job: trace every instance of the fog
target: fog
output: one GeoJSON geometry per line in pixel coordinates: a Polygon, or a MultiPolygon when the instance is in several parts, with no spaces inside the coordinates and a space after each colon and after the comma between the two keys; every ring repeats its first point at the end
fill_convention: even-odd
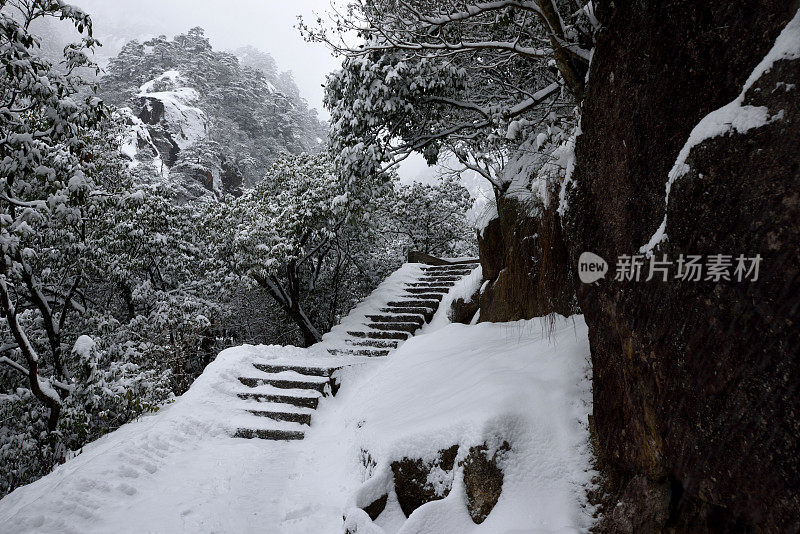
{"type": "Polygon", "coordinates": [[[339,63],[322,44],[305,42],[296,28],[298,14],[310,21],[316,20],[315,13],[323,14],[330,9],[330,0],[294,0],[290,2],[275,0],[74,0],[71,1],[93,15],[95,34],[105,44],[107,53],[131,38],[142,39],[162,34],[170,37],[196,26],[203,28],[215,49],[232,50],[247,44],[270,53],[277,62],[280,70],[291,70],[302,95],[312,107],[318,110],[321,118],[327,119],[328,115],[323,108],[323,84],[327,73],[338,67],[339,63]]]}

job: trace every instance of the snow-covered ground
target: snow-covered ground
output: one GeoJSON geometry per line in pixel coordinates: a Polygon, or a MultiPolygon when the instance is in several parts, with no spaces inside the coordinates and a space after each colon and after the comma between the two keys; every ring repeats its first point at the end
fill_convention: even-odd
{"type": "Polygon", "coordinates": [[[405,456],[424,457],[457,443],[467,447],[500,437],[512,446],[502,463],[505,480],[499,502],[484,523],[475,526],[467,514],[462,486],[457,469],[448,498],[423,505],[406,520],[392,497],[376,526],[351,509],[350,520],[364,523],[359,532],[411,533],[524,532],[573,532],[587,529],[591,511],[585,500],[585,489],[592,476],[586,417],[591,409],[587,331],[583,319],[560,319],[550,336],[538,320],[469,326],[452,324],[413,337],[388,357],[368,359],[340,371],[343,385],[337,396],[322,401],[304,441],[288,442],[229,438],[238,416],[235,393],[241,386],[236,379],[258,361],[324,364],[332,360],[318,349],[244,346],[224,351],[176,403],[87,445],[82,453],[39,481],[19,489],[0,501],[0,532],[7,533],[207,533],[342,533],[342,515],[352,506],[366,477],[361,451],[366,449],[377,463],[372,475],[385,474],[389,461],[405,456]]]}
{"type": "Polygon", "coordinates": [[[336,532],[343,511],[352,506],[366,477],[361,450],[368,452],[377,465],[372,472],[374,479],[387,478],[388,462],[405,457],[428,458],[440,450],[458,443],[464,453],[470,446],[499,439],[510,441],[512,449],[503,462],[505,482],[497,505],[482,525],[475,525],[467,513],[460,474],[456,472],[448,498],[423,505],[406,520],[390,490],[386,512],[373,524],[360,523],[358,533],[483,533],[582,532],[590,526],[592,510],[586,501],[585,491],[593,477],[586,416],[591,412],[589,349],[585,321],[580,317],[559,320],[549,336],[546,325],[538,320],[468,326],[455,323],[410,339],[389,357],[376,364],[348,370],[340,395],[323,405],[296,458],[295,477],[287,489],[282,506],[285,532],[336,532]]]}

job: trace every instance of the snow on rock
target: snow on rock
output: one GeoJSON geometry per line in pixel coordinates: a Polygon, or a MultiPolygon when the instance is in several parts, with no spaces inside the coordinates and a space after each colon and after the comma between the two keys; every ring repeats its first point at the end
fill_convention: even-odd
{"type": "Polygon", "coordinates": [[[180,72],[176,70],[169,70],[154,79],[147,82],[141,86],[139,90],[140,94],[153,92],[156,84],[160,82],[165,83],[169,83],[173,85],[177,85],[180,78],[180,72]]]}
{"type": "Polygon", "coordinates": [[[589,350],[586,325],[582,318],[559,319],[551,335],[539,320],[471,325],[452,324],[408,340],[389,357],[368,365],[344,369],[342,389],[336,398],[324,401],[297,457],[296,474],[282,499],[285,516],[282,533],[336,532],[344,510],[349,525],[360,527],[358,531],[382,534],[438,533],[577,532],[590,527],[592,510],[585,493],[593,478],[587,423],[591,405],[589,350]],[[397,506],[396,496],[390,491],[385,510],[374,523],[358,508],[386,488],[390,462],[404,457],[429,458],[441,449],[460,444],[459,461],[469,447],[499,438],[512,445],[503,462],[504,486],[496,506],[480,526],[473,523],[466,508],[463,477],[458,468],[448,497],[420,506],[407,520],[397,506]],[[365,467],[365,452],[376,465],[371,469],[365,467]]]}
{"type": "Polygon", "coordinates": [[[179,85],[185,81],[181,77],[179,72],[174,70],[166,72],[154,79],[147,82],[141,86],[137,96],[145,100],[143,104],[151,116],[159,114],[153,108],[153,101],[159,102],[163,107],[163,118],[176,144],[181,150],[206,137],[208,133],[209,121],[204,111],[191,105],[199,99],[199,93],[193,88],[179,85]]]}
{"type": "Polygon", "coordinates": [[[158,150],[153,142],[151,135],[147,127],[141,119],[135,115],[131,109],[127,107],[115,109],[113,117],[126,126],[117,139],[120,144],[120,153],[130,160],[129,167],[134,168],[139,165],[138,155],[143,148],[149,148],[151,153],[154,158],[153,164],[157,170],[163,167],[158,150]]]}
{"type": "Polygon", "coordinates": [[[663,220],[648,242],[640,248],[639,252],[651,256],[655,248],[667,238],[666,230],[669,199],[671,188],[674,182],[689,172],[690,168],[686,161],[692,149],[708,139],[734,133],[744,133],[752,129],[764,126],[782,118],[782,112],[770,116],[768,108],[764,106],[755,106],[744,104],[746,94],[756,81],[772,68],[776,61],[800,58],[800,9],[778,37],[773,47],[751,73],[737,98],[728,104],[708,114],[694,127],[668,175],[665,190],[665,212],[663,220]]]}

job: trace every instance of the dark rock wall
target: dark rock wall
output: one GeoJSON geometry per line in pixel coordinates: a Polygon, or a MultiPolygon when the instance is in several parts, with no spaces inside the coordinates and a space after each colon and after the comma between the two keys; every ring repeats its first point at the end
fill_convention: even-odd
{"type": "Polygon", "coordinates": [[[501,197],[498,201],[498,217],[491,221],[478,238],[479,253],[484,279],[489,282],[480,296],[480,322],[498,322],[537,317],[555,313],[569,315],[577,310],[573,291],[574,281],[567,247],[555,207],[543,208],[541,217],[530,216],[530,207],[522,205],[516,200],[501,197]]]}
{"type": "MultiPolygon", "coordinates": [[[[710,139],[694,149],[689,158],[690,172],[672,188],[667,225],[668,241],[657,251],[674,259],[680,254],[762,254],[761,274],[757,282],[604,282],[579,288],[579,303],[589,325],[594,375],[594,422],[603,462],[625,509],[648,519],[646,525],[632,526],[622,511],[616,524],[610,516],[600,529],[606,531],[740,531],[756,526],[770,532],[794,532],[800,529],[800,361],[800,326],[798,322],[800,246],[800,96],[800,61],[783,61],[758,81],[747,97],[750,103],[784,111],[783,119],[747,132],[710,139]]],[[[576,152],[575,191],[571,196],[567,224],[573,261],[586,249],[607,259],[613,271],[617,256],[636,253],[662,222],[666,178],[692,129],[706,114],[736,99],[749,75],[798,8],[797,1],[598,1],[595,12],[603,25],[593,59],[576,152]]]]}

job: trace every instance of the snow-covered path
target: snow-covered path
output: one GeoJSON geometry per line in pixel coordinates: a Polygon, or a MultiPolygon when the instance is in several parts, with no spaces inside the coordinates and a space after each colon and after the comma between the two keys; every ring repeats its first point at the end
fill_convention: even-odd
{"type": "Polygon", "coordinates": [[[292,347],[257,347],[245,346],[223,352],[185,395],[156,414],[127,425],[87,446],[82,453],[39,481],[19,489],[0,501],[0,533],[103,533],[114,532],[147,533],[280,532],[269,527],[280,523],[280,499],[292,472],[296,450],[290,442],[230,438],[230,421],[235,415],[226,399],[240,369],[257,361],[277,361],[288,352],[303,352],[292,347]]]}
{"type": "MultiPolygon", "coordinates": [[[[526,532],[583,532],[591,522],[591,508],[586,504],[585,489],[592,477],[586,416],[591,410],[587,330],[582,318],[559,320],[549,336],[538,321],[469,326],[448,324],[445,304],[419,332],[385,358],[342,353],[348,346],[347,333],[375,311],[420,268],[406,265],[315,347],[243,346],[223,351],[184,395],[171,404],[86,446],[83,452],[47,476],[0,499],[0,534],[193,533],[341,534],[343,513],[364,531],[379,534],[444,534],[526,532]],[[406,455],[423,457],[456,443],[463,449],[498,438],[511,440],[512,448],[504,469],[507,482],[495,510],[482,525],[473,525],[466,513],[459,469],[450,473],[451,496],[421,506],[406,520],[391,489],[386,511],[373,524],[358,506],[363,484],[388,469],[389,463],[406,455]],[[323,396],[302,441],[232,438],[240,428],[279,428],[286,423],[252,415],[270,407],[269,403],[257,402],[241,392],[273,386],[249,386],[239,378],[258,375],[259,369],[287,367],[336,368],[342,388],[337,397],[323,396]],[[365,471],[363,450],[378,462],[374,471],[365,471]]],[[[474,290],[481,281],[478,270],[455,285],[442,300],[442,304],[474,290]]]]}
{"type": "Polygon", "coordinates": [[[282,517],[280,507],[287,480],[291,474],[296,453],[289,443],[281,441],[259,442],[248,440],[222,438],[202,441],[196,449],[173,455],[158,475],[138,486],[136,496],[120,500],[120,505],[107,508],[111,515],[107,518],[104,513],[94,525],[82,532],[159,533],[175,532],[220,533],[278,532],[268,526],[278,524],[282,517]]]}

